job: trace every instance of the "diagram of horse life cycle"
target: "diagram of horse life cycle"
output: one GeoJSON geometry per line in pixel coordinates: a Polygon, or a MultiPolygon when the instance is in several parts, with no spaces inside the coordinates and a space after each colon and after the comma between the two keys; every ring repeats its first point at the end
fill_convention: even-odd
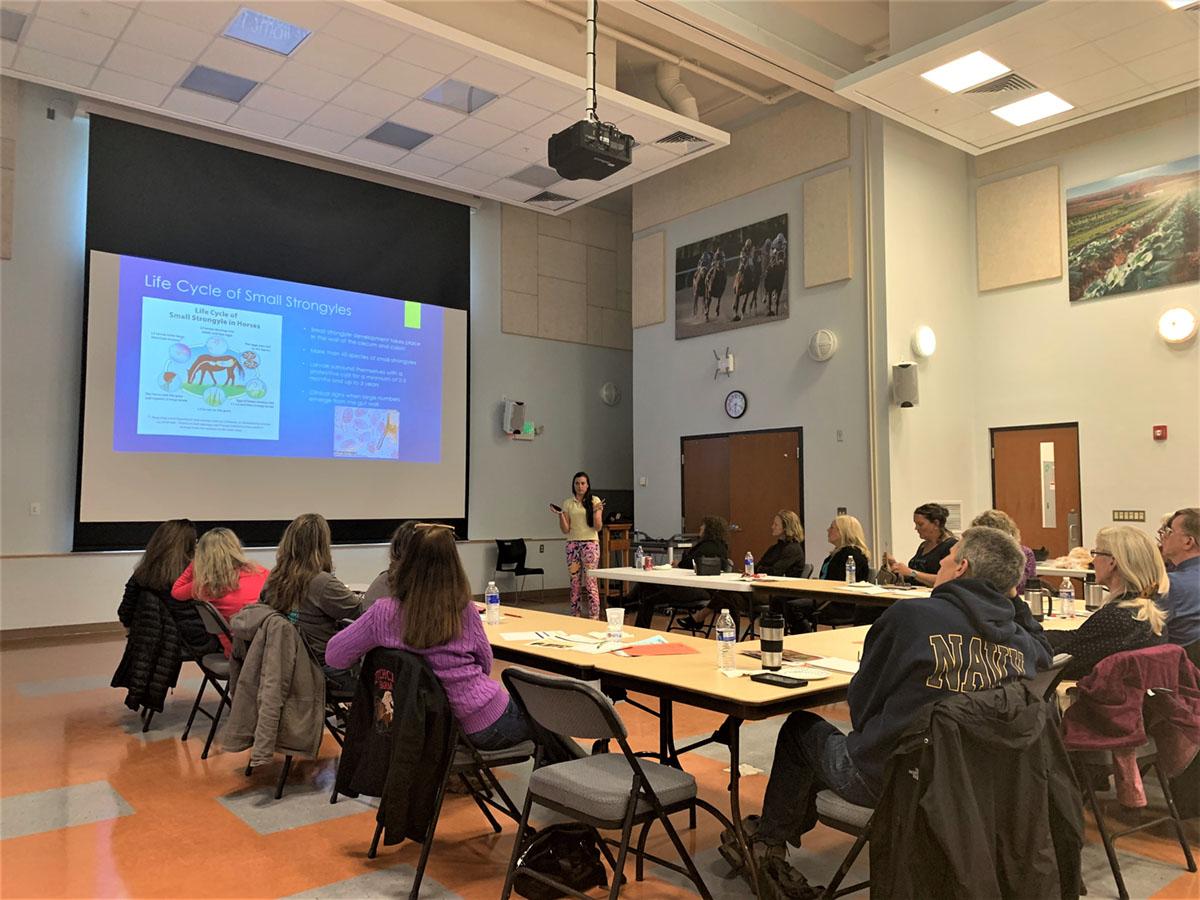
{"type": "Polygon", "coordinates": [[[266,440],[279,440],[282,315],[142,297],[139,395],[137,427],[138,434],[266,440]]]}

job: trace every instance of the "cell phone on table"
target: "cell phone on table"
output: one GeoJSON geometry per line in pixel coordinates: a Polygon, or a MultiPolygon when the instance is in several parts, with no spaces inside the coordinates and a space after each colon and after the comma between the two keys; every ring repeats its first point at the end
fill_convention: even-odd
{"type": "Polygon", "coordinates": [[[787,688],[799,688],[809,685],[807,680],[786,676],[771,672],[763,672],[751,676],[751,681],[787,688]]]}
{"type": "Polygon", "coordinates": [[[557,513],[563,513],[563,508],[554,503],[548,504],[552,510],[557,513]]]}

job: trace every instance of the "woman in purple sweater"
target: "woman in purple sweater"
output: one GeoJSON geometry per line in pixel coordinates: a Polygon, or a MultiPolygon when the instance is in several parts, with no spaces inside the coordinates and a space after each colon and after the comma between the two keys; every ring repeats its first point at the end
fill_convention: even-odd
{"type": "Polygon", "coordinates": [[[377,646],[406,650],[422,656],[439,679],[458,722],[473,743],[483,750],[499,750],[532,738],[531,727],[500,683],[490,678],[493,656],[477,610],[471,600],[470,586],[455,546],[453,530],[444,526],[418,525],[403,559],[392,561],[389,571],[390,596],[378,599],[355,622],[329,639],[325,654],[327,664],[344,670],[377,646]]]}

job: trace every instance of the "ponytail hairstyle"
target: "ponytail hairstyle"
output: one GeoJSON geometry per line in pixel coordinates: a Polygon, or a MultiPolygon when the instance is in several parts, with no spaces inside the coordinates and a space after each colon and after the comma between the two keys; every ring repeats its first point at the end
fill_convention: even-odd
{"type": "Polygon", "coordinates": [[[946,523],[949,517],[949,508],[935,502],[930,502],[918,506],[914,511],[913,516],[919,515],[936,524],[939,529],[941,542],[954,535],[946,528],[946,523]]]}
{"type": "Polygon", "coordinates": [[[580,502],[583,504],[587,527],[591,528],[595,528],[594,519],[594,497],[591,486],[590,477],[585,471],[578,471],[572,478],[571,496],[575,497],[575,481],[581,476],[587,479],[588,488],[580,502]]]}

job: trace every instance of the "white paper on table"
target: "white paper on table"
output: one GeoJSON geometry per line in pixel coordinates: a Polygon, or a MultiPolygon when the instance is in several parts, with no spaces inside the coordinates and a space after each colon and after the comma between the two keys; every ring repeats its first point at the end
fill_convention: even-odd
{"type": "Polygon", "coordinates": [[[500,635],[504,640],[525,642],[549,638],[556,638],[565,637],[565,632],[561,631],[529,631],[525,632],[507,632],[500,635]]]}
{"type": "MultiPolygon", "coordinates": [[[[608,631],[595,631],[593,632],[589,632],[588,635],[599,640],[608,640],[608,631]]],[[[632,633],[622,632],[620,638],[623,641],[630,639],[633,637],[632,633]]]]}
{"type": "Polygon", "coordinates": [[[848,674],[855,674],[859,671],[860,663],[854,661],[833,657],[827,657],[808,661],[807,664],[815,667],[848,674]]]}
{"type": "Polygon", "coordinates": [[[843,587],[848,590],[866,594],[881,594],[890,592],[889,588],[884,587],[867,582],[856,582],[852,584],[845,584],[843,587]]]}

